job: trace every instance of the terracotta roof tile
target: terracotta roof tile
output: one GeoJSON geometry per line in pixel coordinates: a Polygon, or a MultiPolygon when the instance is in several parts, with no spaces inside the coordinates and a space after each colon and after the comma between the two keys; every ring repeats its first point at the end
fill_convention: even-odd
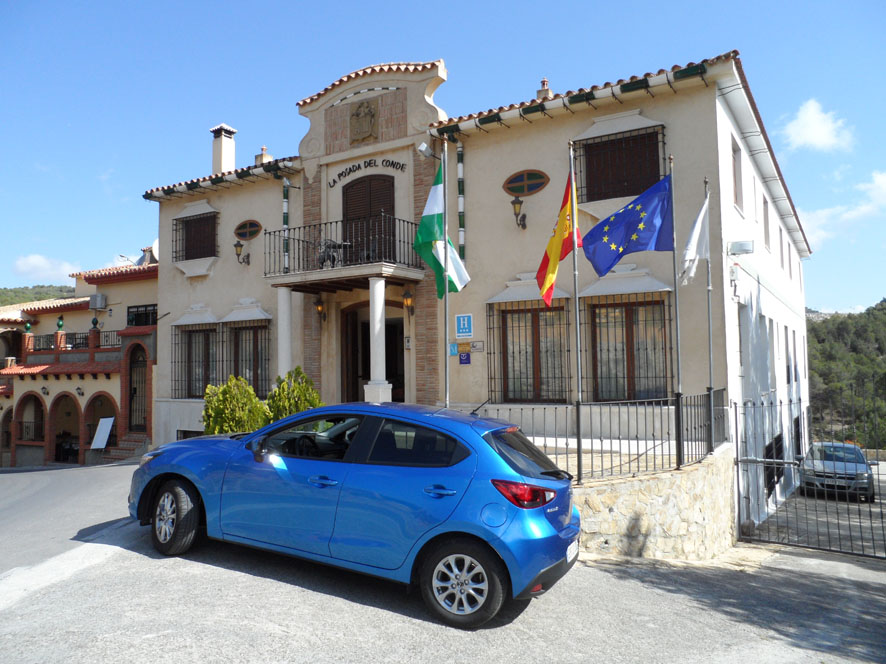
{"type": "Polygon", "coordinates": [[[232,176],[240,183],[246,181],[240,176],[255,169],[262,169],[266,172],[271,172],[276,168],[293,168],[292,163],[288,165],[284,162],[294,162],[298,160],[299,156],[290,156],[274,160],[265,164],[253,165],[185,181],[148,190],[143,194],[143,198],[149,199],[156,195],[163,195],[171,193],[185,193],[190,190],[199,188],[201,183],[218,180],[212,184],[223,184],[228,176],[232,176]],[[186,188],[180,192],[173,191],[177,189],[186,188]]]}
{"type": "Polygon", "coordinates": [[[0,376],[37,375],[54,375],[100,373],[120,373],[120,363],[115,361],[92,362],[64,363],[24,365],[15,365],[0,370],[0,376]]]}
{"type": "Polygon", "coordinates": [[[20,305],[22,312],[30,314],[83,310],[88,309],[89,301],[89,296],[84,296],[80,297],[63,298],[39,301],[20,305]]]}
{"type": "Polygon", "coordinates": [[[158,266],[157,262],[143,265],[126,265],[103,268],[87,271],[82,271],[68,275],[73,278],[81,278],[90,284],[151,278],[157,276],[158,266]]]}
{"type": "Polygon", "coordinates": [[[319,92],[297,102],[297,106],[301,107],[312,103],[336,88],[346,83],[355,79],[379,73],[401,72],[406,73],[411,73],[427,71],[442,66],[442,60],[428,62],[412,63],[407,62],[382,64],[372,65],[350,73],[337,80],[319,92]]]}
{"type": "Polygon", "coordinates": [[[534,105],[541,101],[545,102],[613,87],[627,83],[664,74],[668,71],[674,72],[701,64],[711,65],[739,58],[739,53],[736,49],[723,54],[703,60],[699,63],[691,62],[685,65],[673,65],[670,70],[660,69],[654,73],[648,72],[641,76],[634,75],[627,79],[619,79],[617,83],[607,82],[602,85],[594,85],[589,88],[581,88],[575,91],[571,90],[561,94],[554,94],[551,99],[536,99],[515,103],[495,109],[490,109],[440,121],[431,124],[430,128],[440,128],[471,120],[478,119],[506,111],[534,105]]]}

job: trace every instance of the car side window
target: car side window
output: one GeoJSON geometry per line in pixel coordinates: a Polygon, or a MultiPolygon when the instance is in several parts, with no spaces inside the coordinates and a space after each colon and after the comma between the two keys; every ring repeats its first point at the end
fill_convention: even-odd
{"type": "Polygon", "coordinates": [[[425,467],[444,467],[454,465],[469,455],[469,451],[454,439],[442,433],[419,426],[394,420],[385,420],[377,435],[367,461],[372,464],[425,467]]]}
{"type": "Polygon", "coordinates": [[[294,425],[274,432],[267,437],[265,444],[268,452],[287,457],[319,459],[336,461],[342,460],[355,437],[363,418],[355,415],[328,415],[301,421],[294,425]]]}

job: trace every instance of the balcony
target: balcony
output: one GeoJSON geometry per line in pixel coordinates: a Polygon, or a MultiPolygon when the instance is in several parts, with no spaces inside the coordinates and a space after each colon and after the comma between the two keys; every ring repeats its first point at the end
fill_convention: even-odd
{"type": "Polygon", "coordinates": [[[274,285],[287,285],[295,290],[314,293],[367,287],[368,277],[381,277],[397,283],[415,282],[424,276],[423,263],[413,249],[417,223],[381,214],[354,220],[335,221],[265,232],[264,258],[265,276],[272,279],[274,285]]]}

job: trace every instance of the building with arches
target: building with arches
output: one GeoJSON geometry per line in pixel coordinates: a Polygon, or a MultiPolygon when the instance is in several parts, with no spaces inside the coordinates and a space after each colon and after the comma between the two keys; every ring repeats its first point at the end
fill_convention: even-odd
{"type": "Polygon", "coordinates": [[[95,464],[127,458],[150,446],[153,408],[153,378],[156,353],[156,283],[158,267],[151,248],[146,248],[138,264],[81,272],[71,275],[76,280],[74,297],[0,307],[0,342],[5,360],[0,372],[0,462],[4,466],[38,466],[50,463],[95,464]],[[98,435],[103,446],[93,445],[98,435]]]}

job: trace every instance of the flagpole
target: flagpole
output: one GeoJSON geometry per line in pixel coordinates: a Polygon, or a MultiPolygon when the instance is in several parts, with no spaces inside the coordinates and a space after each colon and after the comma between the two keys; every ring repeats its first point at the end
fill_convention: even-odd
{"type": "Polygon", "coordinates": [[[442,160],[443,200],[443,227],[444,279],[444,360],[445,407],[450,408],[450,374],[449,351],[449,273],[449,250],[448,243],[449,239],[448,230],[448,183],[447,172],[448,150],[448,139],[444,137],[443,142],[442,160]]]}
{"type": "MultiPolygon", "coordinates": [[[[709,399],[709,427],[707,445],[707,453],[713,453],[713,430],[714,414],[713,393],[714,387],[713,364],[712,321],[712,296],[711,263],[710,224],[710,211],[708,206],[706,228],[708,249],[707,256],[707,304],[708,326],[709,372],[708,401],[709,399]]],[[[709,181],[707,175],[704,179],[705,199],[705,204],[709,205],[708,201],[709,191],[709,181]]]]}
{"type": "Polygon", "coordinates": [[[673,175],[674,159],[673,155],[669,155],[668,161],[669,167],[672,222],[673,255],[673,274],[675,318],[676,366],[676,389],[674,393],[674,408],[676,455],[676,466],[678,470],[682,467],[684,459],[683,440],[682,405],[682,375],[679,294],[679,289],[677,265],[677,248],[676,237],[677,215],[675,203],[675,180],[673,175]]]}
{"type": "Polygon", "coordinates": [[[675,329],[676,351],[676,394],[682,394],[682,376],[680,323],[677,260],[676,225],[677,215],[675,203],[675,181],[673,172],[674,160],[673,155],[669,155],[669,174],[671,177],[670,189],[672,217],[673,221],[672,227],[674,248],[673,255],[674,296],[675,308],[675,329]]]}
{"type": "Polygon", "coordinates": [[[582,382],[581,343],[578,286],[578,261],[577,257],[578,245],[577,216],[577,203],[575,194],[574,163],[574,142],[569,140],[569,160],[570,206],[572,241],[573,267],[573,303],[575,330],[577,394],[576,407],[576,446],[578,454],[577,463],[577,475],[580,479],[583,473],[582,462],[581,428],[580,413],[580,404],[582,400],[582,382]]]}
{"type": "Polygon", "coordinates": [[[577,208],[575,196],[574,163],[574,143],[569,140],[570,203],[573,264],[573,302],[575,329],[576,353],[577,360],[576,365],[576,373],[578,384],[578,402],[582,400],[581,341],[579,321],[578,278],[578,266],[577,251],[578,247],[577,230],[577,208]]]}

